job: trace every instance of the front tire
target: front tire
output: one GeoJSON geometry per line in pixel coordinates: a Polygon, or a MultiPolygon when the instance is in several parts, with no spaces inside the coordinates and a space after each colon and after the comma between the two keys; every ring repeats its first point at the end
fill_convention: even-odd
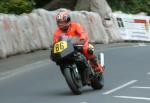
{"type": "Polygon", "coordinates": [[[70,68],[65,68],[64,71],[64,75],[66,80],[69,87],[72,91],[74,94],[78,95],[82,93],[82,83],[80,75],[78,71],[77,72],[77,68],[73,68],[74,69],[70,68]],[[76,69],[76,71],[74,70],[76,69]]]}

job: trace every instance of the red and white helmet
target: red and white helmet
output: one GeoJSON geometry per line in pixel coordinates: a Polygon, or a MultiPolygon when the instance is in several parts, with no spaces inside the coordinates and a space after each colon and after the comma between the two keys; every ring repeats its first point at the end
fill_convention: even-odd
{"type": "Polygon", "coordinates": [[[63,31],[67,31],[70,25],[71,21],[71,19],[69,14],[66,10],[62,10],[64,11],[61,11],[57,14],[56,19],[57,24],[59,28],[63,31]]]}

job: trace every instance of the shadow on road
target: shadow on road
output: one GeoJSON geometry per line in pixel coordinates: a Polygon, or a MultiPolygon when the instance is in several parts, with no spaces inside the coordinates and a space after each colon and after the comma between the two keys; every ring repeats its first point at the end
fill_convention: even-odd
{"type": "MultiPolygon", "coordinates": [[[[67,89],[63,90],[51,91],[48,92],[50,93],[46,95],[56,96],[54,97],[58,96],[62,96],[60,97],[64,96],[68,97],[66,96],[81,96],[79,95],[74,95],[68,87],[68,91],[67,89]]],[[[94,90],[91,88],[84,88],[82,94],[80,95],[87,95],[100,92],[100,90],[94,90]]]]}

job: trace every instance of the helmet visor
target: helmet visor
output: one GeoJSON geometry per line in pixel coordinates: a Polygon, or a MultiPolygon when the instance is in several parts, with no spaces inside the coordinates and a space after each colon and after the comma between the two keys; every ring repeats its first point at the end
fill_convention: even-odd
{"type": "Polygon", "coordinates": [[[67,23],[63,21],[64,22],[60,21],[57,21],[57,25],[60,27],[63,27],[67,25],[69,23],[67,23]]]}

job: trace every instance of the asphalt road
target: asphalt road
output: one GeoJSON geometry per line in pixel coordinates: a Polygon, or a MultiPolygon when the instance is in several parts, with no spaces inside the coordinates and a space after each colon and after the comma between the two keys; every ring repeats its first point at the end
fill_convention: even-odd
{"type": "Polygon", "coordinates": [[[104,74],[105,78],[105,87],[101,90],[94,90],[90,87],[85,87],[81,95],[73,95],[67,85],[58,67],[52,62],[48,60],[48,51],[41,51],[37,53],[26,54],[9,58],[8,59],[0,60],[0,70],[1,68],[0,77],[0,103],[150,103],[150,46],[141,45],[136,47],[134,46],[126,47],[117,47],[101,49],[100,50],[101,46],[97,45],[96,53],[103,51],[105,55],[105,59],[106,69],[104,74]]]}

